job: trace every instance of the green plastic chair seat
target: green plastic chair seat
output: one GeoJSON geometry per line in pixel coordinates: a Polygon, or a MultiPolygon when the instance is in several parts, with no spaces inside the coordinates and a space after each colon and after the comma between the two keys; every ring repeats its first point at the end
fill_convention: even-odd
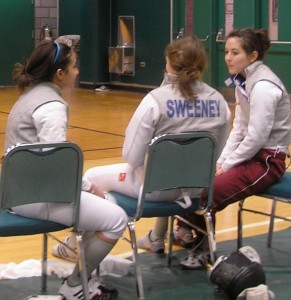
{"type": "MultiPolygon", "coordinates": [[[[197,198],[197,201],[193,200],[192,205],[185,209],[181,207],[178,203],[174,202],[168,202],[164,201],[160,202],[154,202],[146,201],[144,202],[143,213],[142,218],[160,217],[164,217],[177,215],[195,211],[199,209],[199,203],[197,198]]],[[[137,207],[137,199],[115,192],[109,192],[117,201],[119,206],[123,208],[129,217],[134,217],[137,207]]]]}
{"type": "Polygon", "coordinates": [[[34,219],[23,217],[10,212],[9,210],[2,210],[0,213],[0,236],[3,237],[12,236],[31,235],[52,232],[59,231],[68,228],[67,226],[57,223],[53,222],[34,219]]]}
{"type": "Polygon", "coordinates": [[[270,217],[267,242],[267,246],[271,248],[273,234],[274,230],[275,219],[280,219],[286,221],[291,222],[290,218],[283,216],[283,214],[277,214],[276,211],[277,202],[282,202],[287,204],[291,204],[291,172],[286,172],[277,182],[270,186],[258,195],[259,196],[268,199],[272,200],[272,204],[270,212],[263,211],[258,209],[244,208],[244,203],[245,199],[241,200],[239,204],[238,217],[238,229],[237,248],[242,247],[243,238],[243,234],[242,213],[244,211],[254,213],[270,217]]]}
{"type": "Polygon", "coordinates": [[[279,181],[272,185],[263,192],[263,194],[267,194],[281,197],[286,198],[290,198],[290,202],[291,200],[291,172],[286,172],[279,181]]]}

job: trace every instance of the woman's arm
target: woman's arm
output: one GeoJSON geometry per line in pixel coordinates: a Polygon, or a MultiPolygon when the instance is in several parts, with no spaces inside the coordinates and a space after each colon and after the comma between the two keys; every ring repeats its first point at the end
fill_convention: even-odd
{"type": "Polygon", "coordinates": [[[244,137],[243,133],[247,128],[247,123],[243,121],[241,109],[240,104],[240,100],[239,93],[236,88],[236,90],[235,94],[236,100],[234,118],[231,131],[228,137],[224,148],[223,149],[221,154],[217,162],[221,165],[235,149],[236,149],[243,138],[244,137]]]}
{"type": "Polygon", "coordinates": [[[278,101],[281,99],[282,91],[277,86],[270,82],[266,81],[261,81],[256,84],[251,93],[250,98],[250,111],[248,123],[247,129],[243,139],[232,153],[231,152],[222,165],[222,170],[225,171],[241,163],[250,159],[261,149],[265,146],[273,126],[276,109],[278,101]]]}
{"type": "Polygon", "coordinates": [[[145,156],[148,146],[152,139],[156,128],[157,121],[159,117],[159,109],[151,94],[147,94],[143,99],[138,107],[134,113],[127,127],[125,134],[125,139],[123,147],[123,157],[130,165],[134,167],[138,166],[143,165],[145,156]]]}
{"type": "Polygon", "coordinates": [[[67,106],[59,101],[54,101],[42,105],[35,110],[32,115],[37,132],[38,137],[40,142],[62,142],[67,140],[67,127],[68,119],[67,106]]]}

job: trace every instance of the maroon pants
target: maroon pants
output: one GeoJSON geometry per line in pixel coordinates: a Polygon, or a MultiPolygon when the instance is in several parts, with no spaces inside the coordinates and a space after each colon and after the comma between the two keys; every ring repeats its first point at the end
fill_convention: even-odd
{"type": "MultiPolygon", "coordinates": [[[[241,164],[215,177],[212,205],[212,214],[214,225],[215,223],[215,213],[222,210],[230,204],[239,201],[248,197],[259,193],[277,181],[285,173],[285,161],[286,155],[283,153],[277,153],[272,150],[264,150],[259,151],[252,159],[241,164]]],[[[195,224],[205,229],[204,217],[191,212],[189,214],[182,216],[190,222],[195,224]]],[[[200,200],[202,205],[205,205],[207,198],[207,191],[203,192],[200,200]]],[[[179,226],[188,227],[187,225],[180,221],[176,224],[179,226]]]]}

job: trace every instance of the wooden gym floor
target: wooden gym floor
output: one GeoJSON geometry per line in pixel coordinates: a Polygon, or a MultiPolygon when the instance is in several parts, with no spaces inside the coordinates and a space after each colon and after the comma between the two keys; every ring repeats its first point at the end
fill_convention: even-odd
{"type": "MultiPolygon", "coordinates": [[[[113,90],[111,91],[99,92],[77,88],[65,96],[70,108],[70,115],[68,133],[68,140],[74,141],[81,147],[84,152],[84,170],[90,167],[100,165],[122,162],[121,154],[125,129],[134,111],[145,94],[113,90]]],[[[6,263],[13,262],[18,263],[28,259],[39,259],[41,251],[41,235],[33,236],[0,238],[0,263],[6,263]]],[[[237,204],[233,204],[217,215],[216,239],[218,242],[227,240],[236,239],[237,204]]],[[[8,114],[14,103],[19,96],[18,90],[13,87],[4,87],[0,89],[0,149],[3,149],[3,145],[5,136],[5,130],[8,114]]],[[[244,236],[256,235],[266,233],[268,228],[268,220],[266,217],[254,214],[244,213],[244,236]]],[[[249,206],[260,208],[264,211],[269,211],[272,203],[268,200],[257,197],[251,197],[247,202],[249,206]]],[[[142,219],[136,223],[136,227],[137,237],[144,235],[154,224],[155,219],[142,219]]],[[[120,240],[110,254],[117,255],[126,256],[130,254],[130,245],[124,240],[120,240]]],[[[291,216],[291,206],[284,204],[278,205],[277,211],[285,216],[291,216]]],[[[289,222],[278,221],[276,224],[275,231],[289,227],[289,222]]],[[[56,234],[61,239],[67,236],[67,230],[56,234]]],[[[55,242],[50,240],[50,248],[55,242]]],[[[50,255],[48,259],[57,259],[50,255]]],[[[230,105],[232,112],[234,108],[230,105]]]]}

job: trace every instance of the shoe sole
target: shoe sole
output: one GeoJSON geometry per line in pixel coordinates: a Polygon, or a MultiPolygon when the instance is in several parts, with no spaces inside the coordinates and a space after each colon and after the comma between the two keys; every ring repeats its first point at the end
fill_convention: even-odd
{"type": "Polygon", "coordinates": [[[155,252],[151,251],[153,253],[160,254],[164,254],[165,252],[165,250],[163,249],[156,251],[155,252]]]}
{"type": "MultiPolygon", "coordinates": [[[[107,293],[109,294],[104,294],[101,296],[103,298],[100,298],[100,296],[96,295],[97,296],[93,296],[93,298],[90,298],[90,295],[89,298],[91,300],[100,300],[100,299],[104,300],[102,299],[106,300],[104,299],[112,300],[116,299],[118,295],[118,293],[107,293]]],[[[62,300],[69,300],[71,299],[67,298],[64,296],[60,294],[58,296],[62,297],[62,300]]]]}
{"type": "Polygon", "coordinates": [[[180,267],[184,270],[206,270],[207,268],[207,266],[201,266],[193,267],[187,266],[180,264],[180,267]]]}
{"type": "Polygon", "coordinates": [[[158,251],[154,251],[148,248],[145,249],[145,248],[138,247],[141,249],[143,249],[151,253],[158,254],[164,254],[165,252],[165,250],[163,249],[159,249],[158,251]]]}
{"type": "Polygon", "coordinates": [[[188,243],[186,243],[180,240],[176,240],[172,241],[175,242],[173,243],[184,248],[192,248],[194,244],[194,242],[188,243]]]}
{"type": "Polygon", "coordinates": [[[209,268],[210,264],[210,263],[209,259],[197,258],[197,264],[191,264],[183,263],[183,261],[179,263],[179,265],[182,269],[187,270],[204,270],[209,268]]]}

